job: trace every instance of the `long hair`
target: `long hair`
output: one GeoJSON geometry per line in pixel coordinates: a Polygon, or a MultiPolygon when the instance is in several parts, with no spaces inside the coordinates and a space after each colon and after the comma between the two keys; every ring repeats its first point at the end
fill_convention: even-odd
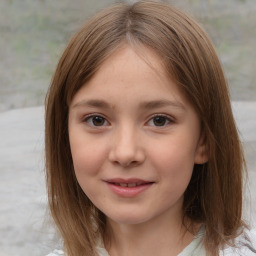
{"type": "Polygon", "coordinates": [[[46,100],[45,140],[47,181],[49,204],[52,216],[63,239],[65,248],[69,256],[96,255],[95,248],[98,241],[103,238],[106,231],[106,222],[105,215],[97,209],[80,188],[75,176],[68,136],[68,122],[69,104],[76,93],[97,71],[102,63],[116,50],[124,43],[138,50],[138,45],[149,47],[155,51],[162,59],[168,72],[193,105],[201,121],[202,130],[205,136],[205,140],[209,161],[205,164],[194,166],[192,178],[184,195],[184,220],[188,219],[195,223],[204,223],[205,227],[204,245],[209,255],[218,255],[218,250],[234,239],[243,227],[243,223],[241,219],[242,205],[242,174],[244,163],[244,158],[232,112],[226,81],[220,63],[210,40],[201,27],[191,18],[182,12],[167,4],[151,1],[143,1],[132,4],[117,4],[100,12],[87,23],[82,28],[70,41],[59,62],[51,83],[46,100]]]}

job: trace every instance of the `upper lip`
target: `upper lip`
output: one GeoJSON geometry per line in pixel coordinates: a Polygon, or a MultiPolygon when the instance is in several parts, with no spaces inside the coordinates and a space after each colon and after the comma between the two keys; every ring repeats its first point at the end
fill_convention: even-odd
{"type": "Polygon", "coordinates": [[[125,179],[121,178],[114,178],[112,179],[106,179],[105,181],[109,183],[118,183],[122,184],[120,183],[125,184],[141,184],[154,183],[151,181],[149,181],[136,178],[125,179]]]}

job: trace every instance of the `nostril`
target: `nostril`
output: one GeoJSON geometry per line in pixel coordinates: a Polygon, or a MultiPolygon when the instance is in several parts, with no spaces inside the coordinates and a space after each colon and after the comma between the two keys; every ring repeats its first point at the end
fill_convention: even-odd
{"type": "Polygon", "coordinates": [[[139,162],[137,161],[132,161],[122,162],[118,161],[114,161],[112,162],[116,165],[120,165],[127,168],[128,167],[133,167],[139,165],[139,162]]]}
{"type": "Polygon", "coordinates": [[[130,145],[130,144],[125,143],[125,144],[120,142],[118,145],[112,147],[112,148],[109,152],[109,159],[112,163],[116,165],[120,165],[126,168],[136,166],[144,162],[145,156],[144,151],[139,147],[135,144],[130,145]]]}

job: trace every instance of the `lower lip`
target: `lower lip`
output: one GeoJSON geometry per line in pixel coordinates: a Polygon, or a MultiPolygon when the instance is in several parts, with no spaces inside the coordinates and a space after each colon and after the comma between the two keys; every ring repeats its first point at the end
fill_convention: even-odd
{"type": "Polygon", "coordinates": [[[123,187],[116,185],[112,183],[107,183],[107,184],[111,190],[113,192],[119,196],[123,197],[132,198],[130,197],[135,197],[143,192],[149,188],[153,185],[153,183],[149,183],[141,185],[134,187],[123,187]]]}

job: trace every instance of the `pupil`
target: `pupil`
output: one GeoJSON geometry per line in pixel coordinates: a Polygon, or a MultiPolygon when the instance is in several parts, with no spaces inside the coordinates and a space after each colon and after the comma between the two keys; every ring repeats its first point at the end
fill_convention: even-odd
{"type": "Polygon", "coordinates": [[[92,118],[94,119],[92,120],[94,125],[97,126],[102,126],[103,125],[105,120],[104,119],[104,118],[97,116],[92,118]]]}
{"type": "Polygon", "coordinates": [[[157,126],[161,126],[165,125],[166,121],[167,120],[163,117],[155,117],[153,121],[155,123],[153,124],[157,126]]]}

